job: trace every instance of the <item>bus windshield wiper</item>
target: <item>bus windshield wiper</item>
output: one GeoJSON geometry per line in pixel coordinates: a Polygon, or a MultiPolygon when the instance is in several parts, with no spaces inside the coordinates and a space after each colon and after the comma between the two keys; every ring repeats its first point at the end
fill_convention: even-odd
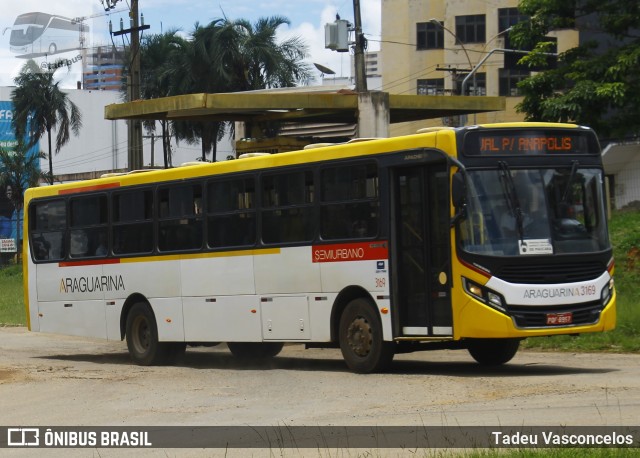
{"type": "Polygon", "coordinates": [[[498,161],[499,169],[499,177],[504,196],[511,214],[515,218],[516,228],[520,240],[524,240],[523,215],[513,179],[509,166],[505,161],[498,161]]]}
{"type": "Polygon", "coordinates": [[[569,178],[564,192],[562,197],[561,202],[566,204],[568,199],[572,184],[575,179],[577,169],[579,165],[579,161],[575,160],[573,161],[572,162],[572,166],[569,178]]]}

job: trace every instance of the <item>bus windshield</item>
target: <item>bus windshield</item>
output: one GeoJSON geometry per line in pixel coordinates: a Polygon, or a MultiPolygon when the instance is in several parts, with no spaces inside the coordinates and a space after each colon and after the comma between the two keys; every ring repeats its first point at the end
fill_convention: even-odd
{"type": "Polygon", "coordinates": [[[576,160],[572,166],[559,168],[544,168],[512,169],[504,162],[500,162],[498,168],[493,170],[468,170],[468,191],[467,218],[461,225],[460,237],[462,249],[471,253],[498,256],[543,255],[570,253],[586,253],[597,252],[610,248],[605,218],[602,171],[594,168],[580,168],[576,160]]]}
{"type": "Polygon", "coordinates": [[[22,46],[32,44],[33,42],[41,37],[50,19],[50,15],[46,15],[41,13],[29,13],[18,16],[12,28],[10,39],[10,44],[13,46],[22,46]]]}

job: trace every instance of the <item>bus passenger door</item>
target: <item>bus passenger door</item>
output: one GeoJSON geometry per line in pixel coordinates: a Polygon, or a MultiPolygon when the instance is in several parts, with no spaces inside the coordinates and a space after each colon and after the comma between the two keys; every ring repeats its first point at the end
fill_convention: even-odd
{"type": "Polygon", "coordinates": [[[403,337],[420,336],[449,336],[453,335],[450,287],[450,247],[449,186],[446,163],[413,167],[404,167],[393,170],[392,178],[394,195],[391,215],[394,222],[392,230],[393,264],[393,303],[395,310],[395,335],[403,337]]]}

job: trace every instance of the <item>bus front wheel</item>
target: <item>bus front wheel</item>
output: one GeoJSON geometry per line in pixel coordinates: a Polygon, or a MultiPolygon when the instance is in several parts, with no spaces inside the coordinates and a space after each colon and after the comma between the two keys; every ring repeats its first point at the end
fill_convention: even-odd
{"type": "Polygon", "coordinates": [[[367,299],[357,298],[348,303],[340,318],[339,329],[339,343],[343,357],[347,365],[353,372],[360,373],[381,372],[388,368],[394,356],[394,344],[383,340],[381,320],[374,306],[367,299]]]}
{"type": "Polygon", "coordinates": [[[520,339],[471,339],[468,343],[467,349],[472,357],[480,364],[488,366],[495,366],[504,364],[510,361],[515,355],[519,349],[520,339]]]}
{"type": "Polygon", "coordinates": [[[126,340],[129,353],[134,363],[144,366],[157,365],[166,362],[171,349],[169,344],[159,342],[157,326],[155,317],[149,305],[145,303],[140,302],[133,305],[127,316],[126,329],[126,340]]]}

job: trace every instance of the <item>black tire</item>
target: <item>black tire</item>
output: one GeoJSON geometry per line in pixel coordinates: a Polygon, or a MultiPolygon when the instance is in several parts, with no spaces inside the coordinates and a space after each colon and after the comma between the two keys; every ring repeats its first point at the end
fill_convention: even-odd
{"type": "Polygon", "coordinates": [[[170,345],[166,343],[160,343],[158,339],[158,334],[156,320],[152,310],[149,305],[143,302],[140,302],[133,305],[127,316],[126,329],[126,337],[127,345],[130,356],[134,363],[145,366],[164,364],[167,360],[170,352],[170,345]]]}
{"type": "Polygon", "coordinates": [[[360,298],[348,303],[340,318],[339,329],[339,342],[343,357],[348,367],[356,373],[363,373],[380,372],[386,370],[390,364],[395,354],[395,343],[383,341],[381,320],[375,308],[368,300],[360,298]]]}
{"type": "Polygon", "coordinates": [[[284,345],[282,342],[228,342],[227,345],[232,354],[237,358],[249,362],[260,362],[277,356],[281,351],[284,345]]]}
{"type": "Polygon", "coordinates": [[[474,339],[469,341],[467,347],[470,354],[479,364],[487,366],[496,366],[504,364],[510,361],[515,355],[519,349],[520,339],[474,339]]]}

